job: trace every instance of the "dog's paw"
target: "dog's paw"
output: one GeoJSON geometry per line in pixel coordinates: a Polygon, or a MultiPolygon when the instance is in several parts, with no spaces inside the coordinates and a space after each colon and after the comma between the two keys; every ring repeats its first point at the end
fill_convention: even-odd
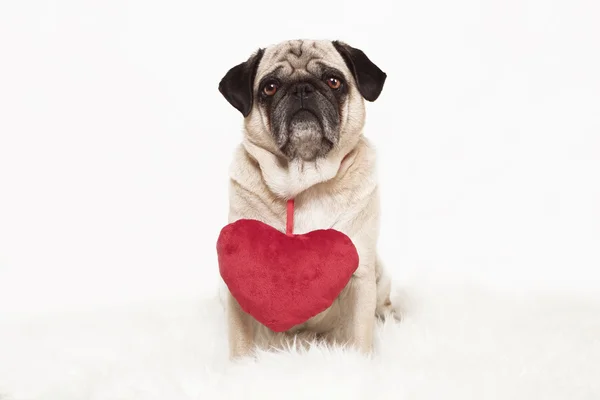
{"type": "Polygon", "coordinates": [[[396,308],[389,298],[382,304],[376,308],[376,316],[379,320],[384,321],[390,319],[392,319],[397,322],[401,322],[401,315],[400,311],[396,308]]]}

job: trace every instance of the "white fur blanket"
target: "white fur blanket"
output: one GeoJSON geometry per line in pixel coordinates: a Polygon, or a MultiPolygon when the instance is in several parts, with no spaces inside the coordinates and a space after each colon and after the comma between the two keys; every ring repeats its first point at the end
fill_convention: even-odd
{"type": "Polygon", "coordinates": [[[402,288],[396,296],[402,307],[403,320],[400,324],[390,323],[378,327],[376,355],[370,360],[348,350],[316,348],[308,352],[260,353],[257,359],[234,364],[227,362],[223,309],[217,299],[182,299],[178,302],[84,314],[46,316],[27,320],[0,321],[0,400],[85,400],[282,399],[528,399],[600,399],[600,304],[597,300],[562,296],[512,295],[461,287],[429,287],[416,285],[402,288]]]}

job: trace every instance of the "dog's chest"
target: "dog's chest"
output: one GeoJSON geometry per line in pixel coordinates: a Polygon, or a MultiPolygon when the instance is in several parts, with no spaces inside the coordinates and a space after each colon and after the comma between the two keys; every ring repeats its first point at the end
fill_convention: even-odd
{"type": "Polygon", "coordinates": [[[341,220],[346,210],[330,196],[322,196],[318,197],[313,197],[306,199],[301,199],[297,201],[294,210],[294,234],[303,234],[314,230],[334,228],[341,220]]]}

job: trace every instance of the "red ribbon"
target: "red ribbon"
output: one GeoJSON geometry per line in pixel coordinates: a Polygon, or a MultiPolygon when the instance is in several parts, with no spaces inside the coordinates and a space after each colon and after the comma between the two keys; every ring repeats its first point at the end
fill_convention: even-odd
{"type": "Polygon", "coordinates": [[[287,212],[286,231],[286,235],[289,236],[293,236],[294,213],[294,201],[295,200],[291,199],[287,201],[287,212]]]}

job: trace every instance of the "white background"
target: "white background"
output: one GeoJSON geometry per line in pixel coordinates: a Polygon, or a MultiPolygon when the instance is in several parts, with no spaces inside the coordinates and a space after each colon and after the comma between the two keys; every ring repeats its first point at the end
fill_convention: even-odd
{"type": "Polygon", "coordinates": [[[238,2],[105,0],[101,1],[1,1],[0,6],[0,315],[71,309],[201,293],[214,294],[219,278],[214,245],[219,231],[227,220],[227,171],[233,149],[241,139],[241,115],[218,94],[217,83],[230,67],[244,60],[260,46],[295,38],[340,39],[360,48],[389,75],[380,100],[368,106],[367,135],[378,148],[383,210],[380,250],[395,280],[429,279],[479,283],[507,289],[589,291],[600,290],[600,4],[595,0],[394,1],[248,1],[238,2]]]}

